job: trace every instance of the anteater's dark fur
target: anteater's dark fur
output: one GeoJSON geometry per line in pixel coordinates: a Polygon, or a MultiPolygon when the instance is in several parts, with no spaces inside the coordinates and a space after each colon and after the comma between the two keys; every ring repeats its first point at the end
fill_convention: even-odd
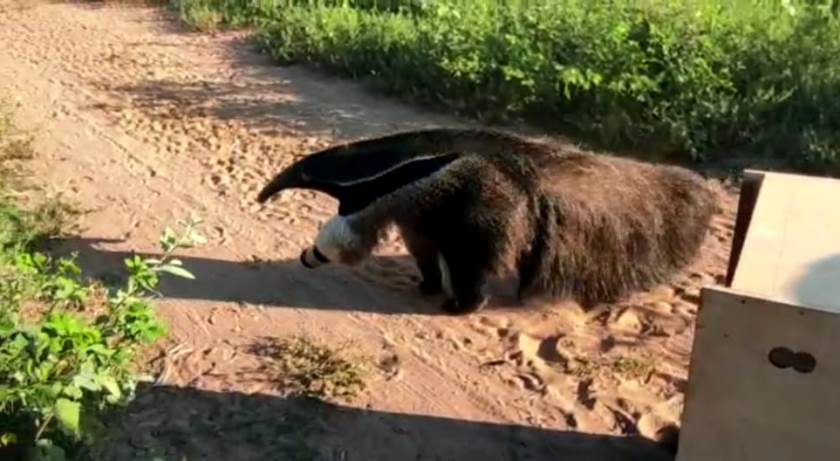
{"type": "MultiPolygon", "coordinates": [[[[360,204],[346,214],[351,228],[359,237],[358,245],[347,249],[346,261],[355,261],[369,254],[390,222],[397,224],[424,277],[421,287],[427,292],[439,291],[441,276],[436,258],[440,252],[449,268],[454,296],[443,307],[451,312],[467,312],[482,306],[486,299],[483,290],[487,278],[513,269],[520,277],[520,294],[536,290],[562,297],[573,297],[586,304],[611,301],[631,291],[643,289],[666,279],[693,259],[704,238],[715,207],[715,195],[698,175],[678,167],[654,165],[627,159],[565,150],[552,144],[526,140],[512,135],[482,130],[436,129],[397,134],[331,148],[334,153],[393,151],[395,157],[402,155],[460,153],[437,171],[414,182],[388,189],[389,193],[360,204]]],[[[268,184],[259,197],[263,201],[277,191],[277,185],[268,184]]]]}

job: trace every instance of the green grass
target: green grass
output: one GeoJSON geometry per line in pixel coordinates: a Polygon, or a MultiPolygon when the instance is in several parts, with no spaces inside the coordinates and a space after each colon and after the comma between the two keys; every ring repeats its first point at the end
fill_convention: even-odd
{"type": "Polygon", "coordinates": [[[683,160],[716,160],[738,155],[765,156],[802,170],[838,173],[840,155],[840,30],[838,0],[554,0],[550,1],[502,0],[309,1],[305,0],[175,0],[175,6],[187,21],[211,17],[216,25],[255,26],[259,40],[279,63],[310,63],[345,77],[374,79],[387,92],[439,104],[492,121],[520,118],[567,131],[597,146],[671,156],[683,160]]]}
{"type": "Polygon", "coordinates": [[[150,298],[162,273],[192,277],[173,256],[173,251],[201,242],[190,221],[183,236],[166,229],[160,241],[163,254],[158,260],[131,258],[125,261],[128,277],[126,285],[112,289],[84,281],[72,257],[55,259],[40,251],[44,241],[71,229],[77,211],[55,198],[37,200],[37,186],[28,183],[24,163],[32,157],[31,137],[15,128],[10,113],[0,100],[0,459],[43,460],[85,459],[86,450],[99,440],[105,429],[100,421],[105,411],[130,401],[140,377],[136,359],[145,349],[165,334],[165,326],[156,319],[150,298]]]}

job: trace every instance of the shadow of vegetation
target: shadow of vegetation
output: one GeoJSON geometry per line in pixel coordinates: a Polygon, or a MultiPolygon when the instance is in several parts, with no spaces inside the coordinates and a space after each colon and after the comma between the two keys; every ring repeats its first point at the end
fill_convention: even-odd
{"type": "Polygon", "coordinates": [[[418,129],[441,126],[468,126],[462,123],[443,120],[437,123],[410,113],[409,109],[386,105],[379,101],[363,101],[354,95],[358,89],[319,80],[303,69],[274,67],[284,73],[280,76],[254,78],[255,69],[241,70],[242,75],[232,75],[229,80],[220,81],[213,79],[183,82],[172,79],[151,79],[135,84],[106,87],[112,93],[130,96],[134,108],[152,114],[159,120],[208,118],[224,122],[235,121],[244,122],[249,129],[277,131],[292,130],[303,136],[328,136],[338,138],[351,138],[383,134],[406,129],[418,129]]]}
{"type": "Polygon", "coordinates": [[[420,129],[439,126],[452,127],[477,127],[482,126],[503,129],[512,129],[536,135],[542,133],[534,128],[526,126],[494,125],[471,118],[459,116],[450,109],[439,105],[413,100],[403,95],[396,95],[386,90],[372,78],[344,78],[307,64],[279,64],[271,58],[251,36],[242,36],[224,43],[224,54],[233,64],[241,76],[257,81],[281,83],[283,90],[297,95],[302,103],[319,108],[322,112],[314,114],[319,117],[325,116],[332,125],[337,135],[348,137],[373,136],[399,130],[420,129]]]}
{"type": "MultiPolygon", "coordinates": [[[[224,71],[195,80],[194,75],[185,81],[168,78],[151,78],[136,84],[107,88],[107,82],[93,82],[117,94],[130,95],[137,99],[138,108],[155,110],[173,103],[189,117],[209,116],[224,120],[239,120],[254,128],[293,128],[305,136],[323,135],[327,132],[337,138],[369,136],[407,129],[417,129],[438,126],[478,126],[479,121],[454,115],[451,110],[439,106],[408,101],[403,97],[391,95],[369,81],[343,78],[303,65],[279,65],[263,51],[249,32],[221,33],[220,39],[213,41],[213,55],[222,57],[230,63],[224,71]]],[[[199,34],[184,24],[171,9],[160,8],[138,20],[160,33],[131,42],[132,48],[155,47],[204,47],[204,43],[194,46],[181,38],[199,34]]],[[[83,3],[73,3],[80,8],[104,8],[83,3]]],[[[525,126],[517,126],[517,130],[538,132],[525,126]]]]}
{"type": "Polygon", "coordinates": [[[355,122],[364,115],[352,111],[308,108],[294,91],[286,91],[285,86],[269,82],[222,82],[207,80],[202,81],[182,82],[167,80],[150,80],[136,85],[126,85],[109,88],[113,92],[131,95],[133,107],[155,115],[157,120],[194,119],[207,117],[224,122],[233,120],[246,122],[250,128],[293,129],[313,133],[331,130],[336,118],[355,122]],[[168,111],[173,107],[177,107],[177,111],[168,111]]]}
{"type": "Polygon", "coordinates": [[[324,403],[318,400],[293,398],[286,399],[262,394],[224,393],[166,386],[141,389],[136,400],[109,422],[111,440],[98,451],[96,459],[126,461],[151,459],[156,455],[168,460],[238,461],[243,460],[388,460],[484,461],[491,460],[648,461],[671,461],[675,457],[651,441],[637,436],[622,437],[559,431],[518,425],[478,422],[424,415],[391,413],[324,403]]]}
{"type": "Polygon", "coordinates": [[[170,0],[48,0],[48,3],[57,4],[67,4],[79,9],[96,11],[100,10],[133,8],[144,9],[153,9],[159,12],[150,19],[145,19],[133,21],[137,23],[146,23],[153,24],[163,31],[183,34],[192,33],[199,34],[177,18],[175,11],[170,0]]]}
{"type": "Polygon", "coordinates": [[[837,304],[836,291],[826,288],[836,286],[840,281],[840,253],[823,258],[809,266],[807,270],[795,283],[794,294],[797,303],[807,306],[814,306],[818,307],[833,306],[837,304]]]}
{"type": "MultiPolygon", "coordinates": [[[[419,276],[413,266],[413,261],[406,255],[392,257],[374,256],[363,267],[351,269],[341,266],[326,266],[313,270],[304,268],[298,259],[264,262],[226,260],[178,255],[184,266],[196,276],[195,281],[166,276],[161,279],[159,291],[166,298],[250,303],[268,306],[368,312],[391,314],[417,313],[429,315],[445,315],[439,308],[443,298],[437,296],[422,296],[417,287],[419,276]],[[365,280],[366,275],[373,280],[365,280]]],[[[161,255],[104,250],[96,247],[102,243],[115,243],[119,241],[77,238],[51,240],[47,245],[49,252],[56,256],[66,256],[75,252],[84,277],[99,280],[108,285],[123,283],[125,275],[124,260],[136,254],[142,257],[157,257],[161,255]]]]}

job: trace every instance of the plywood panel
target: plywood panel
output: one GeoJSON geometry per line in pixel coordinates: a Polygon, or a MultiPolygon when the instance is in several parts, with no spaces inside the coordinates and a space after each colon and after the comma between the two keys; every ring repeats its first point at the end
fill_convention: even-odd
{"type": "Polygon", "coordinates": [[[762,173],[763,177],[744,241],[731,282],[732,288],[814,308],[840,313],[840,181],[834,179],[775,173],[762,173]]]}
{"type": "Polygon", "coordinates": [[[702,306],[699,310],[677,461],[835,461],[840,459],[840,330],[840,316],[825,312],[762,299],[725,289],[705,288],[702,294],[702,306]],[[810,354],[817,361],[812,373],[802,373],[791,368],[781,369],[769,361],[770,351],[779,347],[810,354]]]}

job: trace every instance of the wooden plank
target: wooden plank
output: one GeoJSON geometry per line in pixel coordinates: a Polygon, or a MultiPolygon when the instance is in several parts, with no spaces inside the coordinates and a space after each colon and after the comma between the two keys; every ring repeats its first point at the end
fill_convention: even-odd
{"type": "Polygon", "coordinates": [[[762,172],[763,177],[742,248],[738,257],[730,286],[739,290],[818,309],[840,313],[840,205],[840,181],[834,179],[787,174],[762,172]]]}
{"type": "Polygon", "coordinates": [[[729,258],[726,280],[726,286],[731,286],[743,247],[747,232],[757,200],[764,174],[758,171],[753,171],[747,170],[744,173],[740,189],[738,207],[733,235],[733,240],[729,258]]]}
{"type": "Polygon", "coordinates": [[[705,288],[701,294],[702,304],[698,316],[677,461],[835,461],[840,454],[840,353],[840,315],[764,299],[723,288],[705,288]],[[799,372],[792,368],[780,368],[769,361],[770,351],[780,347],[812,355],[816,364],[811,373],[799,372]]]}

